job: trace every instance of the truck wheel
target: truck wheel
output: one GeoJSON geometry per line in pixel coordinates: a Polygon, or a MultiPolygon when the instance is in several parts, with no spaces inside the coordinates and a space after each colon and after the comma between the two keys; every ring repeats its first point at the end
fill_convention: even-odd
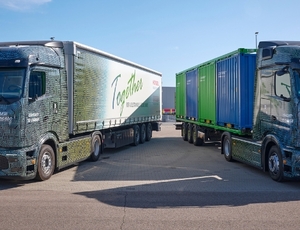
{"type": "Polygon", "coordinates": [[[52,175],[54,171],[55,167],[55,155],[53,149],[48,145],[42,145],[41,148],[38,158],[37,171],[36,179],[42,181],[49,179],[52,175]]]}
{"type": "Polygon", "coordinates": [[[100,139],[99,135],[95,135],[92,137],[91,146],[91,151],[90,160],[92,161],[96,161],[99,159],[101,152],[102,154],[102,150],[101,137],[100,139]]]}
{"type": "Polygon", "coordinates": [[[152,127],[151,123],[148,123],[146,129],[146,141],[150,141],[152,137],[152,127]]]}
{"type": "Polygon", "coordinates": [[[283,166],[282,157],[280,151],[277,146],[272,146],[268,154],[268,168],[270,176],[273,180],[278,181],[278,182],[283,181],[284,178],[283,173],[283,166]]]}
{"type": "Polygon", "coordinates": [[[137,146],[140,142],[140,130],[139,125],[135,125],[133,126],[134,134],[133,141],[132,145],[135,146],[137,146]]]}
{"type": "Polygon", "coordinates": [[[189,140],[187,138],[187,124],[186,123],[182,123],[182,137],[184,141],[185,141],[189,140]]]}
{"type": "Polygon", "coordinates": [[[192,136],[193,129],[193,125],[192,124],[188,124],[187,127],[187,140],[189,143],[193,143],[193,134],[192,136]]]}
{"type": "Polygon", "coordinates": [[[192,135],[193,137],[193,144],[196,146],[202,146],[203,144],[203,139],[199,138],[198,135],[198,130],[197,125],[193,125],[192,135]]]}
{"type": "Polygon", "coordinates": [[[146,128],[145,124],[142,124],[140,127],[140,143],[142,143],[143,144],[146,140],[146,128]]]}
{"type": "Polygon", "coordinates": [[[224,139],[222,141],[222,150],[224,154],[226,160],[230,162],[233,161],[232,157],[232,153],[231,140],[230,136],[225,135],[224,139]]]}

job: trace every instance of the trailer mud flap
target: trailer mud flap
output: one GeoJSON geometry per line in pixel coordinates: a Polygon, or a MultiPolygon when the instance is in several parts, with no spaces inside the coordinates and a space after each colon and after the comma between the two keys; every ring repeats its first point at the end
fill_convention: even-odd
{"type": "Polygon", "coordinates": [[[161,131],[161,122],[155,122],[157,123],[152,123],[152,130],[157,131],[161,131]]]}

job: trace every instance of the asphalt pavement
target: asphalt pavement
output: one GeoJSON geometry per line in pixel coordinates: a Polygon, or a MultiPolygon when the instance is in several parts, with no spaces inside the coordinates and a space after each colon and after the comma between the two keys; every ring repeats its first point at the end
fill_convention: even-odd
{"type": "Polygon", "coordinates": [[[199,148],[181,139],[179,130],[175,130],[174,122],[163,122],[162,132],[153,132],[153,137],[151,141],[137,146],[128,146],[118,149],[106,149],[100,160],[96,162],[85,161],[60,171],[44,182],[0,180],[0,198],[1,202],[0,217],[0,229],[165,229],[295,229],[299,228],[300,181],[291,181],[280,183],[271,180],[268,174],[257,169],[238,162],[227,162],[220,153],[220,142],[207,143],[199,148]]]}

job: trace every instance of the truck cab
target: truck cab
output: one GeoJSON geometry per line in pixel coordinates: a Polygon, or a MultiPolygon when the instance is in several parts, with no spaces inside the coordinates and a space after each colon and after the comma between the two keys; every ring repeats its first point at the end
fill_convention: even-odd
{"type": "MultiPolygon", "coordinates": [[[[67,84],[63,82],[64,67],[63,56],[59,55],[60,43],[51,42],[47,41],[41,45],[24,45],[0,44],[0,128],[1,132],[0,145],[0,176],[11,176],[33,178],[37,172],[37,168],[38,154],[42,146],[38,144],[44,139],[52,140],[47,142],[56,150],[54,142],[58,141],[57,137],[63,139],[67,137],[67,131],[60,130],[61,114],[65,112],[68,107],[61,104],[61,87],[67,84]]],[[[39,161],[43,161],[44,173],[47,173],[50,169],[53,172],[55,161],[46,155],[39,161]]]]}

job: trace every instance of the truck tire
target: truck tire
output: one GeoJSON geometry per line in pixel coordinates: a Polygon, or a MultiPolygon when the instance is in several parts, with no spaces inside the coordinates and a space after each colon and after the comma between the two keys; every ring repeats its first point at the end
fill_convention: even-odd
{"type": "Polygon", "coordinates": [[[144,124],[143,123],[140,127],[140,143],[143,144],[146,140],[146,125],[144,124]]]}
{"type": "Polygon", "coordinates": [[[232,162],[233,161],[232,156],[232,144],[231,137],[229,135],[225,135],[222,141],[222,151],[226,160],[230,162],[232,162]]]}
{"type": "Polygon", "coordinates": [[[203,139],[202,139],[198,137],[198,129],[197,125],[193,125],[192,132],[193,140],[193,144],[196,146],[202,146],[203,144],[203,139]]]}
{"type": "Polygon", "coordinates": [[[150,123],[148,123],[146,127],[146,141],[150,141],[152,137],[152,124],[150,123]]]}
{"type": "Polygon", "coordinates": [[[40,181],[48,180],[52,175],[54,171],[55,167],[55,155],[53,150],[51,146],[45,144],[43,145],[42,145],[39,153],[37,165],[37,172],[36,179],[40,181]]]}
{"type": "Polygon", "coordinates": [[[135,146],[137,146],[140,142],[140,130],[139,125],[134,125],[133,128],[134,132],[133,141],[132,145],[135,146]]]}
{"type": "Polygon", "coordinates": [[[280,151],[278,147],[276,146],[272,146],[268,154],[268,170],[271,178],[276,181],[280,182],[284,180],[283,167],[282,156],[280,151]]]}
{"type": "Polygon", "coordinates": [[[182,123],[182,131],[181,129],[182,133],[182,137],[184,141],[185,141],[189,140],[187,138],[187,124],[186,123],[182,123]]]}
{"type": "Polygon", "coordinates": [[[187,126],[187,140],[189,143],[193,143],[193,135],[192,134],[193,130],[193,126],[190,122],[187,126]]]}
{"type": "Polygon", "coordinates": [[[93,161],[98,161],[99,158],[101,153],[102,153],[102,148],[101,139],[99,135],[95,135],[92,137],[91,144],[91,151],[90,160],[93,161]]]}

